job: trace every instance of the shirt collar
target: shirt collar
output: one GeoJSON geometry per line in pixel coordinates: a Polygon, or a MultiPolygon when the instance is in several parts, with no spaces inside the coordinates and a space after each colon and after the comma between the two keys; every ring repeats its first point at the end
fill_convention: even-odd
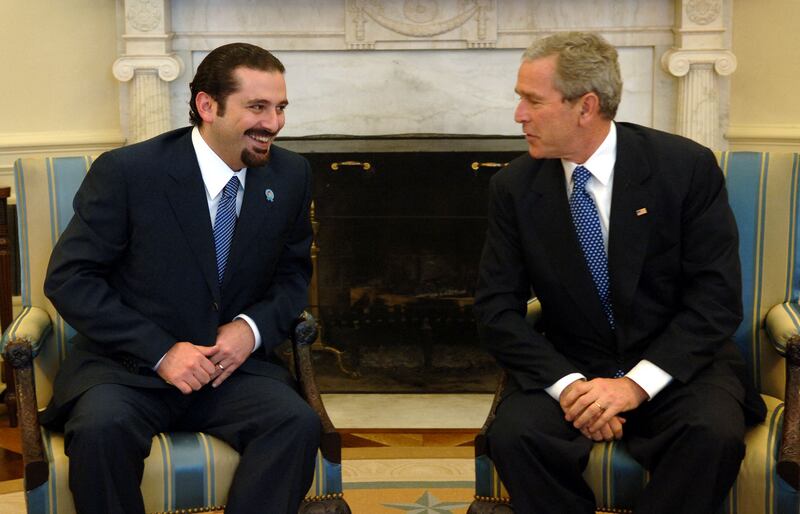
{"type": "Polygon", "coordinates": [[[233,171],[213,150],[205,141],[199,131],[198,127],[195,126],[192,130],[191,136],[204,184],[208,193],[211,198],[215,198],[223,189],[232,176],[237,176],[241,184],[242,190],[244,190],[247,167],[237,171],[233,171]]]}
{"type": "MultiPolygon", "coordinates": [[[[609,132],[605,139],[598,148],[582,165],[589,170],[594,177],[603,185],[608,185],[612,177],[616,159],[617,141],[617,133],[615,123],[612,121],[610,125],[609,132]]],[[[561,158],[562,164],[568,183],[571,183],[572,175],[573,171],[579,164],[561,158]]]]}

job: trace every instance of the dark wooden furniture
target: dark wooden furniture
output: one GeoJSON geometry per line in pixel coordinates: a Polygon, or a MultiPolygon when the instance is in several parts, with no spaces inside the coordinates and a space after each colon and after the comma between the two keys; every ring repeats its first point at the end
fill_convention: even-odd
{"type": "MultiPolygon", "coordinates": [[[[9,226],[8,206],[7,202],[10,195],[10,187],[0,188],[0,292],[0,325],[5,331],[13,321],[12,304],[12,290],[13,278],[11,274],[11,265],[10,232],[14,228],[9,226]]],[[[7,361],[3,361],[2,374],[2,379],[6,386],[4,394],[4,400],[7,410],[10,426],[15,428],[18,424],[16,395],[14,377],[11,366],[7,361]]]]}

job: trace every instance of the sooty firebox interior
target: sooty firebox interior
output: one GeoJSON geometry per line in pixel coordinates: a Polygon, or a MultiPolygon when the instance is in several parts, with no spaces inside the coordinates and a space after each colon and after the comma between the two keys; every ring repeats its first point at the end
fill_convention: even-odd
{"type": "Polygon", "coordinates": [[[288,141],[282,145],[299,151],[311,161],[314,183],[313,204],[315,275],[311,286],[310,307],[322,324],[321,339],[316,343],[315,364],[322,392],[489,392],[495,388],[498,368],[479,342],[472,308],[478,265],[487,225],[487,199],[489,179],[505,164],[525,151],[518,138],[389,137],[385,138],[310,138],[288,141]]]}

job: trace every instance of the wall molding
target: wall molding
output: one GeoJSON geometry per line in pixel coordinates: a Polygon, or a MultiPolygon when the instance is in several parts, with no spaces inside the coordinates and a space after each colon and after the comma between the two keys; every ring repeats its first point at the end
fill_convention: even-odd
{"type": "Polygon", "coordinates": [[[731,124],[725,134],[726,139],[733,145],[757,144],[761,145],[800,146],[800,124],[731,124]]]}
{"type": "MultiPolygon", "coordinates": [[[[300,50],[306,51],[325,50],[341,51],[354,50],[346,45],[346,32],[339,30],[319,30],[315,31],[211,31],[207,32],[187,31],[177,31],[172,35],[172,51],[209,51],[223,44],[244,40],[264,47],[274,51],[285,51],[300,50]]],[[[554,26],[531,28],[507,28],[499,25],[496,30],[497,38],[494,48],[501,49],[524,49],[535,39],[559,32],[570,30],[598,32],[616,46],[651,46],[658,45],[671,46],[674,41],[673,28],[662,26],[650,26],[628,27],[621,26],[599,27],[571,27],[567,28],[554,26]]],[[[426,49],[444,50],[451,49],[469,50],[464,43],[453,41],[438,41],[434,44],[420,43],[409,41],[378,41],[373,50],[426,49]]]]}
{"type": "Polygon", "coordinates": [[[0,133],[0,187],[8,186],[12,187],[11,203],[15,202],[15,192],[13,188],[13,162],[22,157],[40,156],[98,155],[108,150],[122,146],[126,143],[126,139],[120,130],[99,130],[97,131],[69,131],[0,133]]]}
{"type": "Polygon", "coordinates": [[[98,131],[72,131],[0,133],[0,156],[17,154],[24,155],[44,153],[51,154],[62,152],[90,152],[94,150],[104,150],[125,145],[126,139],[120,130],[100,130],[98,131]]]}

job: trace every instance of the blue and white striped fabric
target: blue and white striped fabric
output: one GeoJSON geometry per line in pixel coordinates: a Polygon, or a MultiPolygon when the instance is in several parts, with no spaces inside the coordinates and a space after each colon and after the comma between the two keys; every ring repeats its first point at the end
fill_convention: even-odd
{"type": "MultiPolygon", "coordinates": [[[[239,454],[224,442],[212,436],[202,433],[181,432],[156,435],[153,440],[150,454],[145,461],[145,470],[141,486],[147,513],[200,512],[214,510],[222,510],[227,502],[228,491],[239,462],[239,454]]],[[[68,486],[68,459],[64,454],[63,434],[42,429],[42,434],[49,463],[49,481],[27,494],[28,514],[76,514],[68,486]]],[[[306,495],[310,498],[341,494],[342,489],[340,464],[328,462],[318,451],[314,482],[306,495]]]]}

